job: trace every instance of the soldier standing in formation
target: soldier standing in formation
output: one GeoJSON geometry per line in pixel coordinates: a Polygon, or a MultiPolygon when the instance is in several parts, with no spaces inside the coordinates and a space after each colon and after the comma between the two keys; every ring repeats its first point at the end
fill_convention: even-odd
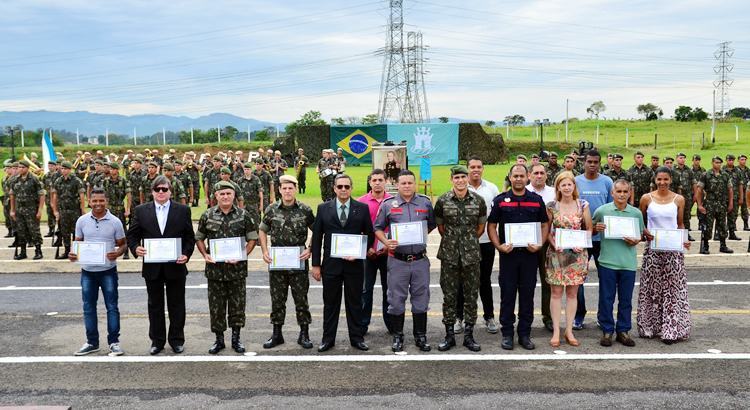
{"type": "MultiPolygon", "coordinates": [[[[381,242],[386,244],[389,253],[387,278],[388,288],[388,313],[391,318],[393,333],[392,351],[397,352],[403,350],[404,336],[405,302],[409,295],[412,307],[413,328],[416,346],[423,351],[430,351],[432,347],[427,343],[426,332],[427,312],[429,308],[430,263],[426,253],[426,243],[413,245],[400,245],[395,238],[387,239],[385,232],[393,223],[424,221],[425,237],[436,227],[433,209],[430,198],[416,193],[416,178],[411,170],[400,170],[397,182],[399,191],[395,197],[382,203],[374,225],[375,235],[381,242]]],[[[452,331],[453,321],[450,325],[452,331]]]]}
{"type": "Polygon", "coordinates": [[[207,207],[212,207],[216,205],[216,198],[213,190],[215,186],[220,180],[220,174],[222,166],[222,160],[220,156],[217,155],[213,157],[213,167],[204,171],[203,178],[204,192],[206,196],[207,207]]]}
{"type": "Polygon", "coordinates": [[[27,258],[26,245],[32,243],[35,247],[35,254],[33,259],[37,260],[43,258],[41,249],[42,241],[39,224],[45,200],[45,191],[41,183],[34,175],[29,173],[30,162],[23,160],[18,163],[18,175],[12,179],[10,186],[10,216],[16,225],[17,235],[17,243],[20,248],[20,252],[14,256],[15,261],[27,258]]]}
{"type": "Polygon", "coordinates": [[[263,191],[260,180],[253,172],[253,164],[250,162],[246,162],[243,170],[244,174],[238,183],[238,184],[243,200],[244,209],[251,213],[255,221],[260,221],[262,212],[261,205],[263,202],[263,191]]]}
{"type": "Polygon", "coordinates": [[[295,305],[297,322],[300,327],[297,343],[307,350],[313,347],[309,335],[309,326],[311,319],[307,297],[309,288],[308,261],[311,255],[311,248],[307,245],[308,235],[308,230],[312,229],[315,220],[312,209],[308,206],[296,200],[297,179],[290,175],[284,175],[279,178],[280,188],[280,201],[275,202],[267,208],[259,228],[259,240],[265,262],[271,264],[272,260],[269,248],[269,235],[273,246],[286,247],[298,247],[302,248],[299,259],[304,262],[302,269],[294,270],[269,270],[270,291],[272,303],[271,322],[273,326],[273,334],[262,346],[268,349],[284,343],[282,328],[285,320],[286,312],[287,293],[290,288],[295,305]]]}
{"type": "Polygon", "coordinates": [[[630,196],[630,204],[637,208],[639,207],[640,199],[643,195],[651,191],[650,186],[654,176],[653,170],[651,168],[644,165],[644,156],[642,152],[637,151],[634,156],[634,165],[628,169],[625,179],[629,181],[633,190],[630,196]]]}
{"type": "MultiPolygon", "coordinates": [[[[16,236],[15,235],[13,220],[10,216],[10,184],[17,171],[17,163],[7,159],[4,164],[5,175],[2,180],[3,195],[2,200],[6,228],[8,232],[3,236],[7,238],[16,236]]],[[[17,244],[17,241],[16,240],[9,246],[14,248],[17,244]]]]}
{"type": "Polygon", "coordinates": [[[659,163],[660,159],[661,158],[657,155],[652,155],[651,158],[651,165],[650,167],[653,173],[654,172],[655,174],[656,169],[658,169],[660,165],[659,163]]]}
{"type": "Polygon", "coordinates": [[[619,179],[626,179],[626,171],[622,167],[623,155],[617,153],[612,154],[612,159],[611,163],[606,169],[603,174],[611,178],[613,182],[619,179]]]}
{"type": "MultiPolygon", "coordinates": [[[[60,174],[58,170],[58,164],[54,161],[48,161],[48,165],[49,171],[41,177],[41,181],[44,188],[47,193],[50,193],[55,180],[60,174]]],[[[51,195],[45,195],[45,203],[48,221],[47,220],[48,232],[44,237],[53,237],[55,229],[55,221],[53,209],[51,206],[51,195]]]]}
{"type": "Polygon", "coordinates": [[[172,198],[183,205],[187,205],[188,201],[188,195],[187,191],[185,187],[179,179],[175,177],[174,173],[175,169],[174,165],[170,163],[164,163],[162,167],[163,174],[170,182],[172,186],[172,198]]]}
{"type": "Polygon", "coordinates": [[[238,353],[245,353],[245,348],[240,339],[240,330],[245,324],[247,261],[234,261],[216,262],[208,251],[205,240],[240,237],[246,242],[245,249],[246,254],[251,253],[258,238],[257,222],[252,219],[250,213],[234,205],[235,193],[235,185],[227,181],[219,181],[214,188],[214,195],[219,205],[207,209],[200,218],[195,236],[197,248],[206,261],[205,273],[208,283],[208,293],[211,330],[216,336],[215,342],[209,349],[209,354],[216,354],[225,348],[224,333],[228,326],[232,329],[231,347],[238,353]]]}
{"type": "MultiPolygon", "coordinates": [[[[673,173],[677,175],[679,183],[680,194],[684,197],[685,203],[683,215],[684,228],[689,232],[691,228],[690,227],[691,211],[693,204],[694,193],[697,182],[695,175],[692,170],[686,164],[686,154],[679,152],[676,159],[677,164],[673,169],[673,173]]],[[[694,239],[688,232],[688,237],[689,241],[694,241],[694,239]]]]}
{"type": "Polygon", "coordinates": [[[274,158],[270,160],[270,165],[273,178],[275,198],[279,198],[279,178],[284,175],[288,166],[287,162],[281,157],[281,151],[275,151],[274,158]]]}
{"type": "Polygon", "coordinates": [[[557,161],[559,155],[555,152],[550,152],[548,158],[548,164],[546,168],[547,173],[548,177],[546,183],[549,186],[553,186],[554,179],[558,173],[562,172],[563,167],[559,165],[557,161]]]}
{"type": "Polygon", "coordinates": [[[709,254],[709,247],[708,242],[712,237],[715,222],[717,228],[720,244],[720,252],[725,253],[733,253],[733,251],[726,246],[727,230],[726,222],[727,218],[727,213],[733,209],[734,205],[733,199],[734,197],[730,175],[721,169],[723,159],[719,156],[715,156],[712,160],[712,169],[707,171],[700,180],[698,186],[697,200],[698,204],[698,212],[705,215],[706,225],[702,232],[700,254],[709,254]],[[705,194],[705,200],[702,198],[705,194]]]}
{"type": "Polygon", "coordinates": [[[320,178],[320,185],[321,197],[324,202],[334,198],[333,183],[337,171],[336,160],[332,156],[332,150],[324,149],[322,152],[322,157],[319,161],[316,170],[320,178]]]}
{"type": "Polygon", "coordinates": [[[195,197],[195,193],[192,178],[189,173],[184,171],[183,161],[178,159],[174,161],[174,177],[181,183],[187,194],[186,203],[189,207],[194,201],[195,197]]]}
{"type": "Polygon", "coordinates": [[[479,285],[481,252],[478,238],[483,234],[487,217],[487,205],[482,197],[468,190],[468,170],[462,165],[451,167],[452,190],[438,198],[434,211],[436,224],[442,237],[437,257],[441,260],[441,269],[440,284],[444,295],[443,304],[443,323],[446,329],[445,340],[437,347],[441,351],[446,351],[456,345],[452,327],[456,320],[456,295],[459,289],[463,289],[464,309],[464,340],[463,345],[473,352],[481,351],[481,346],[474,340],[473,330],[477,317],[477,300],[479,285]]]}
{"type": "MultiPolygon", "coordinates": [[[[750,168],[747,167],[747,156],[743,154],[739,156],[739,163],[738,168],[740,171],[744,181],[745,187],[745,193],[747,193],[747,184],[750,183],[750,168]]],[[[748,218],[749,216],[748,211],[747,200],[745,199],[741,204],[741,210],[740,215],[742,219],[743,223],[743,231],[750,231],[750,226],[748,226],[748,218]]]]}
{"type": "Polygon", "coordinates": [[[577,161],[574,155],[569,155],[565,156],[563,164],[563,170],[560,172],[565,171],[567,171],[572,173],[575,175],[579,175],[580,173],[577,169],[577,161]]]}
{"type": "Polygon", "coordinates": [[[150,161],[147,166],[147,174],[142,178],[141,183],[139,190],[140,199],[140,203],[144,203],[153,201],[153,196],[152,187],[154,179],[159,175],[158,172],[159,165],[156,162],[150,161]]]}
{"type": "Polygon", "coordinates": [[[271,202],[275,202],[274,185],[272,175],[264,168],[264,160],[261,158],[255,158],[255,171],[252,172],[260,181],[263,193],[262,200],[262,209],[265,210],[271,202]]]}
{"type": "Polygon", "coordinates": [[[297,179],[299,183],[299,193],[305,193],[306,187],[306,169],[309,164],[309,160],[304,154],[303,148],[299,148],[298,153],[294,160],[297,173],[297,179]]]}
{"type": "MultiPolygon", "coordinates": [[[[116,161],[110,164],[111,169],[109,177],[104,180],[103,188],[106,194],[109,212],[119,219],[124,227],[126,226],[126,220],[130,215],[131,191],[131,187],[128,181],[119,175],[120,165],[116,161]]],[[[124,259],[129,259],[129,252],[126,250],[124,254],[124,259]]]]}
{"type": "MultiPolygon", "coordinates": [[[[693,157],[692,171],[693,171],[696,182],[695,195],[693,199],[697,205],[698,201],[698,195],[704,195],[697,185],[697,184],[701,179],[706,172],[705,168],[701,166],[701,156],[698,154],[694,154],[693,157]]],[[[702,213],[696,210],[696,213],[699,224],[699,230],[702,232],[705,228],[705,214],[702,213]]]]}
{"type": "Polygon", "coordinates": [[[55,259],[67,259],[70,251],[71,238],[75,231],[75,225],[78,218],[85,213],[85,189],[81,180],[76,176],[72,174],[72,163],[64,161],[61,166],[61,176],[57,178],[51,192],[52,197],[51,203],[56,221],[57,220],[64,249],[64,253],[55,259]]]}
{"type": "Polygon", "coordinates": [[[192,183],[192,194],[191,199],[193,207],[197,207],[200,194],[200,177],[201,165],[195,162],[195,154],[191,151],[187,153],[185,167],[185,171],[190,175],[192,183]]]}
{"type": "Polygon", "coordinates": [[[733,206],[727,208],[727,229],[729,233],[728,238],[730,240],[741,240],[736,234],[737,227],[736,224],[740,207],[744,204],[745,194],[744,187],[746,183],[743,172],[739,168],[734,165],[735,156],[731,154],[727,154],[726,157],[727,164],[723,167],[723,171],[729,175],[732,185],[733,200],[732,201],[733,206]]]}

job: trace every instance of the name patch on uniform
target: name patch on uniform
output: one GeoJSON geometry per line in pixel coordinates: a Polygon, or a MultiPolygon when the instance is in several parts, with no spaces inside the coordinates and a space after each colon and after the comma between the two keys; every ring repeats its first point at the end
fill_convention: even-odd
{"type": "Polygon", "coordinates": [[[424,209],[416,209],[415,211],[418,213],[428,213],[428,210],[424,209]]]}
{"type": "Polygon", "coordinates": [[[399,214],[403,213],[403,209],[399,208],[392,208],[391,211],[391,213],[399,213],[399,214]]]}

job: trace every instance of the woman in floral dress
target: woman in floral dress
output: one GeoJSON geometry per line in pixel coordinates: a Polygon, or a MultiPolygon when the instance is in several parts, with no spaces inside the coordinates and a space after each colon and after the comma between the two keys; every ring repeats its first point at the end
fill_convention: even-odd
{"type": "Polygon", "coordinates": [[[550,245],[547,251],[546,268],[546,281],[550,284],[551,290],[550,308],[553,324],[553,335],[549,342],[552,347],[558,347],[560,343],[560,322],[563,290],[566,295],[566,324],[564,337],[567,343],[572,346],[580,345],[573,334],[573,321],[577,306],[577,297],[578,287],[584,284],[588,271],[588,257],[586,249],[579,248],[569,249],[557,249],[555,241],[555,229],[566,229],[587,230],[591,232],[593,226],[590,211],[587,202],[579,198],[573,173],[566,171],[559,174],[554,181],[556,200],[547,205],[548,216],[552,223],[548,239],[550,245]]]}

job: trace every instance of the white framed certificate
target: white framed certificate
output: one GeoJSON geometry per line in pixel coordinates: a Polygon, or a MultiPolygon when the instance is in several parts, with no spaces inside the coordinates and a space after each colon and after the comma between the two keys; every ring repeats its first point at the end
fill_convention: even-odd
{"type": "Polygon", "coordinates": [[[514,247],[527,247],[529,244],[542,245],[541,236],[541,223],[537,222],[530,222],[528,223],[508,223],[504,224],[505,242],[510,244],[514,247]]]}
{"type": "Polygon", "coordinates": [[[101,266],[106,264],[107,243],[103,242],[83,241],[74,241],[72,244],[72,250],[77,256],[77,263],[83,265],[101,266]]]}
{"type": "Polygon", "coordinates": [[[555,244],[557,249],[592,248],[592,234],[587,230],[561,229],[555,229],[555,244]]]}
{"type": "Polygon", "coordinates": [[[215,262],[236,261],[242,261],[248,259],[245,250],[245,240],[241,237],[232,237],[230,238],[225,238],[209,239],[209,251],[215,262]]]}
{"type": "Polygon", "coordinates": [[[641,238],[641,235],[639,231],[638,220],[632,217],[604,216],[603,221],[605,225],[605,239],[641,238]]]}
{"type": "Polygon", "coordinates": [[[341,234],[333,233],[331,239],[331,249],[330,256],[336,258],[345,258],[366,259],[367,236],[363,235],[341,234]]]}
{"type": "Polygon", "coordinates": [[[181,238],[144,238],[144,248],[146,249],[146,253],[143,258],[143,263],[154,263],[175,262],[181,254],[181,238]]]}
{"type": "Polygon", "coordinates": [[[280,247],[275,247],[271,246],[269,250],[270,257],[272,261],[269,265],[269,270],[304,270],[304,261],[299,259],[302,251],[302,246],[280,247]]]}
{"type": "Polygon", "coordinates": [[[397,223],[391,223],[390,228],[391,238],[398,241],[398,246],[409,245],[422,245],[426,244],[427,236],[426,225],[426,221],[413,221],[415,222],[397,223]]]}
{"type": "Polygon", "coordinates": [[[650,243],[651,250],[680,252],[684,254],[684,244],[687,240],[687,231],[683,229],[654,229],[650,231],[654,238],[650,243]]]}

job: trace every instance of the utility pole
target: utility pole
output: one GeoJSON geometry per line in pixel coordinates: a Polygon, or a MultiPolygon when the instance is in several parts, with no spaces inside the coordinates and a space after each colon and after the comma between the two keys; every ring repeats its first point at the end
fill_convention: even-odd
{"type": "Polygon", "coordinates": [[[137,131],[136,127],[134,127],[133,134],[133,138],[134,146],[137,145],[137,131]]]}
{"type": "Polygon", "coordinates": [[[21,134],[21,146],[22,148],[25,147],[25,143],[24,130],[22,129],[20,130],[21,134]]]}
{"type": "Polygon", "coordinates": [[[108,146],[109,145],[108,134],[108,129],[105,129],[105,146],[108,146]]]}
{"type": "Polygon", "coordinates": [[[405,50],[407,87],[405,100],[407,113],[412,117],[416,123],[422,123],[429,120],[429,115],[427,109],[427,102],[425,92],[424,81],[422,32],[407,32],[407,47],[405,50]]]}
{"type": "Polygon", "coordinates": [[[218,143],[221,143],[221,129],[220,125],[217,125],[217,131],[218,139],[218,143]]]}
{"type": "Polygon", "coordinates": [[[735,50],[728,46],[732,43],[730,42],[723,42],[718,45],[718,49],[714,54],[715,59],[719,61],[715,67],[714,65],[714,71],[717,75],[717,80],[713,82],[714,87],[719,90],[719,110],[722,118],[724,117],[726,112],[729,108],[729,98],[728,89],[733,84],[733,80],[727,76],[733,71],[734,65],[729,62],[729,58],[733,56],[735,50]]]}
{"type": "Polygon", "coordinates": [[[713,90],[713,100],[712,119],[711,138],[712,144],[715,143],[715,139],[716,117],[716,90],[713,90]]]}
{"type": "Polygon", "coordinates": [[[77,146],[80,145],[79,133],[79,129],[77,127],[76,132],[76,144],[77,146]]]}
{"type": "Polygon", "coordinates": [[[566,112],[565,131],[565,141],[567,144],[568,140],[568,133],[569,113],[569,99],[566,99],[566,112]]]}

